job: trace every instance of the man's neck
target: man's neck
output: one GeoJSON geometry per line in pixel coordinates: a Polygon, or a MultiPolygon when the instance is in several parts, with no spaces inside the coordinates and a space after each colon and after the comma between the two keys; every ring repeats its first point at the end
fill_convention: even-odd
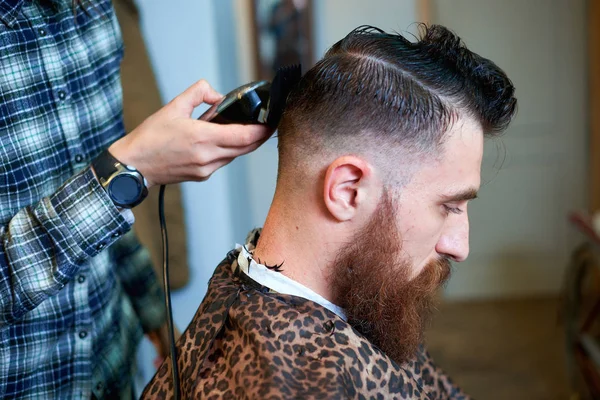
{"type": "Polygon", "coordinates": [[[332,261],[331,254],[335,254],[334,244],[328,242],[329,235],[323,229],[319,229],[318,221],[312,219],[316,214],[316,210],[305,209],[311,204],[303,204],[302,217],[296,215],[294,206],[290,207],[290,203],[276,196],[270,209],[256,248],[254,252],[254,259],[263,264],[271,266],[283,263],[280,271],[287,277],[309,288],[329,301],[334,302],[328,283],[328,267],[332,261]]]}

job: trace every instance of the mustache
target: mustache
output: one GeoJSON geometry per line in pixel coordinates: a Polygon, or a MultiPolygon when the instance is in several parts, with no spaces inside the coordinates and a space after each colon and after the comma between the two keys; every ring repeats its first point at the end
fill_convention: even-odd
{"type": "Polygon", "coordinates": [[[442,256],[429,262],[417,277],[405,284],[418,293],[428,293],[437,289],[445,285],[451,276],[452,270],[452,263],[450,258],[442,256]]]}
{"type": "Polygon", "coordinates": [[[432,267],[437,273],[438,284],[444,284],[450,278],[452,271],[453,264],[450,258],[445,256],[442,256],[432,262],[433,266],[432,267]]]}

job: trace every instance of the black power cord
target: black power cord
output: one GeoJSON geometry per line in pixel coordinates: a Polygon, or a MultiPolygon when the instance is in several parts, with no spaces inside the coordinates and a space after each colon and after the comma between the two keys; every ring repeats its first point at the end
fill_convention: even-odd
{"type": "Polygon", "coordinates": [[[177,354],[175,342],[172,312],[170,289],[168,266],[168,239],[164,211],[164,199],[165,185],[161,185],[159,195],[159,215],[162,238],[163,254],[163,280],[165,292],[165,302],[167,314],[167,321],[170,346],[171,363],[174,394],[174,400],[180,400],[180,389],[179,374],[177,360],[177,354]]]}

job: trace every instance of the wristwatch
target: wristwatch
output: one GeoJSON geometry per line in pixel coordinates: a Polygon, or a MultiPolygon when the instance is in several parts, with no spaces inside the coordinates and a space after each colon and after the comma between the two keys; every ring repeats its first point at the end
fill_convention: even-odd
{"type": "Polygon", "coordinates": [[[122,163],[112,156],[108,150],[104,150],[92,163],[93,168],[100,183],[116,206],[126,208],[131,208],[141,203],[146,197],[148,193],[147,183],[142,174],[133,167],[122,163]]]}

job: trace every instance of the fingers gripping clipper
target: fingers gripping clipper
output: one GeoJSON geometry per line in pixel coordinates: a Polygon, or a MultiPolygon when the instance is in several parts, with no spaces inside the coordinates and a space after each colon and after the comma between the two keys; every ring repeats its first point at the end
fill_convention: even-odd
{"type": "Polygon", "coordinates": [[[237,88],[229,93],[218,103],[209,108],[199,119],[222,124],[265,124],[275,129],[279,123],[284,110],[288,94],[301,78],[301,68],[299,64],[279,69],[271,82],[265,81],[252,82],[237,88]]]}

